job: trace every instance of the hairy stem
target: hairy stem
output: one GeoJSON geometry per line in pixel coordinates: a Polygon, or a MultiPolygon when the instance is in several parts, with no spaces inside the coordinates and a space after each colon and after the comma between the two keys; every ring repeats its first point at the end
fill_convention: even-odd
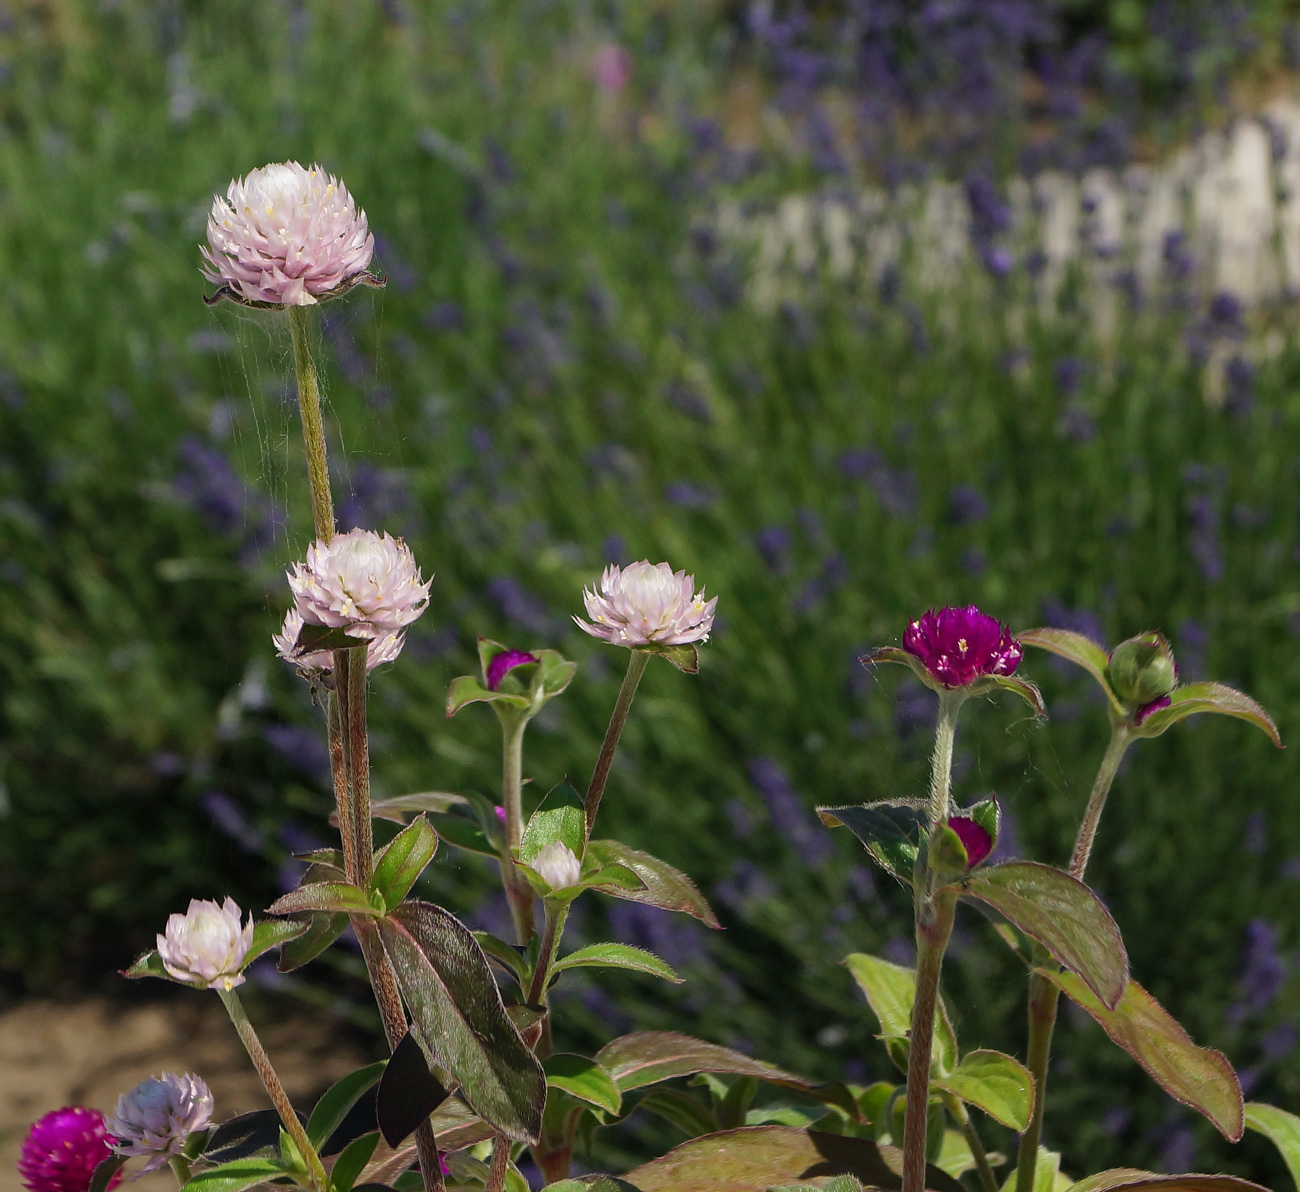
{"type": "Polygon", "coordinates": [[[639,683],[650,658],[650,654],[645,650],[631,649],[628,667],[617,698],[585,799],[586,836],[590,838],[596,816],[620,737],[639,683]]]}
{"type": "MultiPolygon", "coordinates": [[[[550,977],[558,952],[569,910],[569,903],[558,904],[546,899],[544,903],[544,924],[541,938],[537,965],[527,995],[527,1004],[547,1006],[550,977]]],[[[551,1030],[549,1009],[542,1022],[542,1031],[534,1050],[539,1059],[546,1059],[551,1053],[551,1030]]]]}
{"type": "Polygon", "coordinates": [[[516,709],[499,712],[503,736],[503,792],[505,851],[500,860],[503,884],[511,912],[519,945],[526,945],[535,933],[533,890],[515,863],[512,850],[519,848],[522,837],[522,747],[527,721],[516,709]]]}
{"type": "Polygon", "coordinates": [[[965,1105],[957,1097],[947,1097],[946,1101],[950,1111],[957,1122],[971,1152],[983,1192],[998,1192],[999,1186],[982,1141],[965,1105]]]}
{"type": "Polygon", "coordinates": [[[1016,1192],[1032,1192],[1043,1122],[1048,1065],[1059,998],[1059,989],[1045,977],[1033,972],[1030,977],[1028,1012],[1028,1066],[1034,1081],[1033,1113],[1025,1133],[1021,1136],[1017,1161],[1016,1192]]]}
{"type": "Polygon", "coordinates": [[[946,822],[950,813],[951,770],[957,718],[961,706],[965,699],[965,693],[959,689],[940,693],[931,773],[929,817],[931,829],[946,822]]]}
{"type": "Polygon", "coordinates": [[[294,355],[299,403],[303,431],[315,532],[318,539],[327,542],[335,535],[335,521],[328,472],[326,447],[321,410],[318,378],[310,347],[310,315],[308,307],[296,306],[289,309],[289,322],[294,355]]]}
{"type": "Polygon", "coordinates": [[[347,708],[348,774],[356,854],[357,884],[365,889],[373,876],[373,832],[371,810],[366,700],[367,696],[367,646],[357,646],[350,649],[347,708]]]}
{"type": "Polygon", "coordinates": [[[348,721],[347,709],[350,666],[350,650],[333,650],[333,670],[336,689],[327,696],[328,741],[332,781],[339,823],[346,879],[353,884],[359,884],[355,836],[356,830],[353,803],[349,787],[349,773],[347,725],[348,721]]]}
{"type": "Polygon", "coordinates": [[[318,1192],[328,1192],[329,1184],[321,1159],[311,1143],[301,1122],[297,1116],[251,1023],[248,1019],[238,995],[234,991],[217,988],[221,1000],[287,1132],[306,1164],[309,1177],[318,1192]]]}
{"type": "Polygon", "coordinates": [[[1107,797],[1119,766],[1131,738],[1126,725],[1120,724],[1113,728],[1111,737],[1100,765],[1076,839],[1069,870],[1071,876],[1083,880],[1107,797]]]}
{"type": "Polygon", "coordinates": [[[494,1140],[490,1166],[485,1187],[485,1192],[503,1192],[508,1169],[510,1154],[510,1142],[502,1135],[498,1134],[494,1140]]]}

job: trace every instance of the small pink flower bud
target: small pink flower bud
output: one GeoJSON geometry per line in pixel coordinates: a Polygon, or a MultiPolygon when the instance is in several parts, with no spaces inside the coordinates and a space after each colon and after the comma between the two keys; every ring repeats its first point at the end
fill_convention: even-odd
{"type": "Polygon", "coordinates": [[[552,841],[540,850],[531,863],[532,868],[548,885],[553,892],[575,885],[581,878],[581,864],[574,852],[562,841],[552,841]]]}
{"type": "Polygon", "coordinates": [[[694,593],[694,576],[681,571],[674,572],[666,561],[653,565],[645,559],[622,569],[612,565],[605,569],[600,581],[601,595],[584,589],[584,604],[591,623],[574,616],[574,621],[586,632],[611,644],[632,647],[654,644],[667,646],[706,641],[713,623],[717,597],[706,602],[703,591],[694,593]]]}
{"type": "Polygon", "coordinates": [[[933,679],[947,689],[963,687],[984,676],[1008,676],[1014,673],[1022,657],[1022,649],[1005,625],[984,614],[974,606],[959,608],[949,606],[936,611],[932,610],[910,623],[904,635],[903,648],[922,662],[933,679]]]}
{"type": "Polygon", "coordinates": [[[106,1127],[117,1141],[116,1152],[126,1157],[146,1157],[147,1161],[138,1174],[144,1174],[162,1168],[171,1157],[180,1153],[190,1134],[206,1128],[210,1123],[214,1107],[212,1094],[203,1080],[191,1074],[164,1073],[161,1078],[150,1077],[119,1097],[114,1113],[106,1118],[106,1127]]]}
{"type": "Polygon", "coordinates": [[[967,867],[972,868],[984,861],[991,853],[993,845],[993,838],[986,829],[969,817],[954,815],[947,818],[947,824],[959,838],[967,854],[967,867]]]}
{"type": "Polygon", "coordinates": [[[177,980],[205,988],[216,985],[229,990],[245,981],[242,971],[245,956],[252,945],[254,927],[251,913],[245,926],[241,926],[241,910],[231,897],[227,897],[221,906],[210,900],[192,900],[186,914],[171,914],[164,933],[157,936],[157,951],[168,973],[177,980]]]}
{"type": "Polygon", "coordinates": [[[206,264],[200,268],[206,280],[219,287],[216,298],[227,297],[244,304],[284,307],[311,304],[342,293],[357,283],[383,284],[365,272],[373,256],[374,242],[363,211],[359,211],[344,185],[317,165],[305,168],[296,162],[272,163],[231,182],[225,198],[216,195],[207,224],[207,245],[200,248],[206,264]]]}
{"type": "MultiPolygon", "coordinates": [[[[17,1169],[24,1186],[30,1192],[86,1192],[96,1167],[112,1154],[112,1143],[101,1111],[83,1106],[73,1106],[50,1111],[32,1125],[21,1146],[17,1169]]],[[[121,1182],[124,1173],[118,1171],[108,1185],[111,1190],[121,1182]]]]}
{"type": "Polygon", "coordinates": [[[529,652],[511,649],[507,649],[493,656],[486,669],[485,678],[488,690],[495,691],[499,690],[503,679],[510,671],[520,666],[538,662],[538,658],[529,652]]]}
{"type": "Polygon", "coordinates": [[[287,576],[298,614],[305,623],[344,630],[350,637],[372,640],[398,633],[419,617],[427,606],[431,581],[423,581],[410,549],[399,539],[359,528],[336,536],[328,543],[319,540],[307,549],[306,563],[297,563],[287,576]]]}

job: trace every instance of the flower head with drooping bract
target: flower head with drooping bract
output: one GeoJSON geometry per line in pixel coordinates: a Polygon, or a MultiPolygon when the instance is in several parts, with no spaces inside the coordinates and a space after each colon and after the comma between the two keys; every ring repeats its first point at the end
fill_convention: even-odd
{"type": "Polygon", "coordinates": [[[694,592],[694,576],[681,571],[674,572],[667,562],[652,564],[644,560],[622,568],[610,564],[602,574],[599,594],[592,590],[583,590],[584,604],[591,623],[574,616],[574,621],[586,632],[611,644],[632,647],[686,645],[707,640],[713,623],[717,597],[706,601],[703,591],[694,592]]]}
{"type": "MultiPolygon", "coordinates": [[[[333,670],[333,650],[300,649],[297,645],[305,623],[295,605],[287,611],[280,633],[272,635],[272,640],[280,657],[294,665],[307,678],[320,677],[328,682],[333,670]]],[[[395,631],[368,640],[366,668],[368,672],[381,665],[394,661],[400,654],[404,645],[404,631],[395,631]]]]}
{"type": "Polygon", "coordinates": [[[364,212],[357,208],[345,185],[316,164],[306,168],[293,161],[269,164],[231,182],[225,197],[215,196],[207,226],[207,245],[200,248],[206,263],[200,268],[206,280],[219,287],[213,301],[226,297],[243,304],[282,307],[310,305],[345,292],[357,283],[383,284],[367,272],[375,246],[364,212]]]}
{"type": "Polygon", "coordinates": [[[241,910],[231,897],[227,897],[222,905],[210,900],[192,900],[185,914],[174,914],[169,917],[164,933],[157,936],[158,955],[167,971],[176,980],[203,988],[216,985],[228,991],[245,981],[242,971],[246,955],[252,946],[254,927],[251,912],[246,925],[241,926],[241,910]]]}
{"type": "Polygon", "coordinates": [[[114,1112],[105,1119],[106,1128],[117,1140],[116,1153],[128,1158],[145,1157],[147,1161],[138,1174],[143,1174],[162,1168],[172,1156],[180,1154],[189,1135],[209,1126],[214,1108],[214,1100],[206,1082],[192,1074],[163,1073],[162,1077],[150,1077],[119,1097],[114,1112]]]}
{"type": "Polygon", "coordinates": [[[343,630],[349,637],[370,641],[401,631],[420,616],[427,606],[432,579],[424,582],[409,547],[400,538],[356,528],[327,542],[319,540],[309,547],[305,562],[295,564],[288,577],[298,614],[306,624],[343,630]]]}
{"type": "Polygon", "coordinates": [[[561,841],[555,840],[542,847],[531,862],[531,867],[553,892],[574,886],[581,878],[581,863],[572,849],[561,841]]]}
{"type": "Polygon", "coordinates": [[[908,625],[902,648],[922,662],[930,675],[945,688],[952,689],[966,686],[985,676],[1011,676],[1022,658],[1022,647],[1012,636],[1007,626],[988,616],[972,605],[959,608],[948,606],[937,611],[931,610],[908,625]]]}
{"type": "MultiPolygon", "coordinates": [[[[32,1125],[21,1145],[17,1168],[25,1188],[32,1192],[86,1192],[90,1184],[95,1168],[112,1154],[112,1140],[105,1125],[104,1116],[99,1110],[82,1106],[70,1106],[51,1111],[32,1125]]],[[[118,1171],[107,1186],[111,1189],[121,1182],[123,1173],[118,1171]]]]}

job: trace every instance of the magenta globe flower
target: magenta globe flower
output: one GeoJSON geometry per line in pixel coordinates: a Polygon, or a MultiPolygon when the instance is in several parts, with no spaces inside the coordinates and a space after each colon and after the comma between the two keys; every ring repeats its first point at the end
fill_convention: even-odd
{"type": "MultiPolygon", "coordinates": [[[[30,1192],[86,1192],[96,1167],[112,1154],[113,1141],[105,1125],[104,1115],[98,1110],[82,1106],[71,1106],[49,1112],[32,1125],[21,1146],[17,1169],[24,1186],[30,1192]]],[[[107,1186],[111,1189],[121,1182],[124,1173],[118,1171],[107,1186]]]]}
{"type": "Polygon", "coordinates": [[[308,305],[342,294],[356,284],[383,284],[365,271],[373,256],[374,242],[364,215],[341,182],[317,165],[305,168],[297,162],[271,163],[229,183],[226,197],[216,196],[207,223],[207,245],[201,249],[206,264],[200,268],[205,278],[218,288],[213,302],[225,297],[246,305],[281,307],[308,305]]]}
{"type": "Polygon", "coordinates": [[[951,689],[967,686],[984,677],[1013,675],[1021,659],[1023,650],[1005,625],[982,613],[973,605],[960,608],[948,606],[937,611],[931,610],[909,624],[903,640],[903,650],[921,661],[928,673],[944,688],[951,689]]]}

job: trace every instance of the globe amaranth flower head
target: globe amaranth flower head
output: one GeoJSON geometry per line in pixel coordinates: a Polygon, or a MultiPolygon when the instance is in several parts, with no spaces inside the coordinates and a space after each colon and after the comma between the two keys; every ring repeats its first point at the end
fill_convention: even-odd
{"type": "MultiPolygon", "coordinates": [[[[17,1169],[24,1186],[30,1192],[86,1192],[96,1167],[112,1154],[112,1140],[105,1125],[104,1116],[99,1110],[82,1106],[71,1106],[49,1112],[32,1125],[21,1146],[17,1169]]],[[[124,1173],[118,1171],[107,1186],[111,1189],[120,1183],[124,1173]]]]}
{"type": "Polygon", "coordinates": [[[575,616],[574,620],[584,631],[611,644],[630,647],[684,645],[707,640],[713,623],[717,597],[706,602],[703,591],[694,592],[694,576],[672,570],[667,562],[652,564],[645,560],[624,567],[608,566],[602,574],[599,595],[593,590],[584,590],[583,599],[591,623],[575,616]]]}
{"type": "MultiPolygon", "coordinates": [[[[272,640],[280,657],[293,664],[299,672],[309,678],[319,677],[327,682],[333,671],[333,650],[316,650],[301,648],[297,645],[305,623],[296,606],[287,611],[280,634],[272,634],[272,640]]],[[[366,668],[368,672],[381,665],[394,661],[400,654],[404,645],[404,631],[395,631],[368,640],[366,668]]]]}
{"type": "Polygon", "coordinates": [[[214,1100],[206,1082],[192,1074],[163,1073],[162,1077],[150,1077],[119,1097],[114,1112],[106,1118],[105,1125],[117,1141],[116,1152],[127,1158],[144,1157],[148,1159],[138,1174],[143,1174],[162,1168],[172,1156],[180,1154],[190,1134],[208,1128],[214,1109],[214,1100]]]}
{"type": "Polygon", "coordinates": [[[191,900],[186,914],[171,914],[164,933],[157,936],[157,952],[168,973],[176,980],[203,988],[216,985],[228,991],[245,981],[242,971],[245,958],[252,945],[254,928],[251,912],[246,925],[241,926],[241,910],[231,897],[227,897],[222,905],[210,900],[191,900]]]}
{"type": "Polygon", "coordinates": [[[931,676],[944,687],[950,689],[964,687],[985,676],[1008,676],[1014,673],[1022,657],[1022,649],[1005,625],[982,613],[973,605],[960,608],[948,606],[937,611],[931,610],[909,624],[903,639],[903,649],[921,661],[931,676]]]}
{"type": "Polygon", "coordinates": [[[427,606],[432,579],[423,581],[410,549],[399,539],[356,528],[327,542],[319,540],[307,549],[306,563],[297,563],[287,576],[298,614],[306,624],[341,629],[350,637],[372,641],[401,631],[420,616],[427,606]]]}
{"type": "Polygon", "coordinates": [[[383,281],[365,272],[373,256],[374,242],[364,212],[359,209],[343,184],[316,164],[306,168],[295,162],[269,164],[231,182],[225,197],[215,196],[207,224],[207,245],[201,248],[206,264],[200,268],[205,278],[219,288],[211,302],[226,297],[247,305],[281,307],[310,305],[345,292],[357,283],[380,285],[383,281]]]}
{"type": "Polygon", "coordinates": [[[564,842],[556,840],[549,843],[541,848],[531,863],[533,870],[544,880],[553,892],[574,886],[581,878],[581,863],[574,852],[564,842]]]}

